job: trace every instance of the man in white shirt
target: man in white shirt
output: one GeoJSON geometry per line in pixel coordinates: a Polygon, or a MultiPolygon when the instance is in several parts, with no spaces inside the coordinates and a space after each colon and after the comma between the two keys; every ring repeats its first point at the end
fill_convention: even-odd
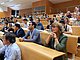
{"type": "Polygon", "coordinates": [[[21,52],[20,52],[20,49],[17,44],[15,43],[15,35],[13,33],[9,32],[5,34],[5,36],[4,36],[3,44],[5,45],[2,48],[0,48],[0,55],[1,53],[4,53],[4,60],[21,60],[21,52]],[[5,52],[5,53],[4,53],[5,52]]]}
{"type": "Polygon", "coordinates": [[[60,23],[61,23],[63,28],[63,32],[66,34],[72,34],[72,30],[71,26],[66,23],[65,20],[61,20],[60,23]]]}
{"type": "Polygon", "coordinates": [[[23,26],[24,28],[28,28],[28,23],[27,25],[28,20],[27,19],[23,19],[23,26]]]}

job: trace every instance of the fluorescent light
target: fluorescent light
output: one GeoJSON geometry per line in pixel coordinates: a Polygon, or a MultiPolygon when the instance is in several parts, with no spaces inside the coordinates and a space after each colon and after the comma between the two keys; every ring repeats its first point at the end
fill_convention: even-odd
{"type": "Polygon", "coordinates": [[[6,2],[12,2],[14,0],[6,0],[6,2]]]}
{"type": "Polygon", "coordinates": [[[6,3],[12,2],[14,0],[7,0],[4,2],[0,3],[2,5],[6,3]]]}
{"type": "Polygon", "coordinates": [[[3,2],[0,4],[3,5],[5,3],[3,2]]]}
{"type": "Polygon", "coordinates": [[[18,5],[12,5],[9,7],[18,7],[22,5],[20,4],[16,4],[18,5]]]}

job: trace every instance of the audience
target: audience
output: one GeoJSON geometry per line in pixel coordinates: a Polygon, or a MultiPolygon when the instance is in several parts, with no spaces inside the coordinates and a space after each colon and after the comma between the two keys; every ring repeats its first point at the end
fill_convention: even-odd
{"type": "Polygon", "coordinates": [[[40,30],[47,30],[50,34],[45,41],[45,46],[49,47],[50,48],[54,49],[58,51],[66,53],[65,58],[62,56],[56,59],[53,60],[68,60],[67,57],[67,52],[66,48],[67,36],[63,35],[63,33],[68,34],[72,34],[72,29],[70,25],[70,21],[72,26],[74,25],[78,25],[76,26],[80,25],[76,22],[79,22],[80,23],[78,19],[79,14],[80,12],[79,13],[79,8],[77,7],[75,7],[74,13],[72,13],[69,11],[66,12],[68,13],[63,13],[63,12],[56,14],[53,15],[49,17],[48,15],[43,13],[43,15],[40,15],[40,16],[36,14],[35,13],[36,17],[31,15],[28,15],[28,18],[24,13],[23,22],[23,28],[26,28],[27,31],[27,27],[29,29],[27,33],[25,34],[24,30],[22,28],[22,24],[21,26],[19,21],[18,23],[18,19],[15,17],[11,18],[9,17],[1,18],[0,24],[4,24],[4,27],[2,28],[2,32],[6,33],[5,34],[3,42],[0,40],[0,60],[21,60],[21,54],[20,49],[16,43],[15,42],[15,37],[18,37],[20,42],[33,42],[38,44],[42,44],[40,33],[39,29],[40,30]],[[46,19],[47,17],[49,24],[46,24],[46,29],[44,29],[43,25],[45,25],[41,23],[40,18],[43,19],[47,20],[46,19]],[[28,24],[28,20],[30,20],[29,25],[28,24]],[[35,22],[34,20],[35,18],[35,22]],[[13,28],[14,26],[14,30],[13,28]]]}

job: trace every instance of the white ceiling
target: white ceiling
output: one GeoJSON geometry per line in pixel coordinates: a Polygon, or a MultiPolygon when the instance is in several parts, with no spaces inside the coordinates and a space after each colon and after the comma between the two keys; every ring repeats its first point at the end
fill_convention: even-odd
{"type": "MultiPolygon", "coordinates": [[[[36,0],[0,0],[0,4],[4,6],[9,7],[15,10],[23,9],[28,8],[30,8],[32,6],[32,2],[38,1],[36,0]]],[[[69,1],[71,0],[50,0],[51,2],[55,4],[55,3],[59,3],[69,1]]]]}

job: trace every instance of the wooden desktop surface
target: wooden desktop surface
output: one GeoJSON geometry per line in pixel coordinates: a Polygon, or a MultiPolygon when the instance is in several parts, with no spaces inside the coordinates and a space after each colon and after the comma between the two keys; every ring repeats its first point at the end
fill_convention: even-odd
{"type": "Polygon", "coordinates": [[[16,43],[20,46],[22,53],[22,60],[27,60],[25,59],[30,60],[52,60],[57,57],[64,55],[65,53],[57,51],[53,49],[48,48],[34,43],[28,42],[18,42],[16,43]]]}

